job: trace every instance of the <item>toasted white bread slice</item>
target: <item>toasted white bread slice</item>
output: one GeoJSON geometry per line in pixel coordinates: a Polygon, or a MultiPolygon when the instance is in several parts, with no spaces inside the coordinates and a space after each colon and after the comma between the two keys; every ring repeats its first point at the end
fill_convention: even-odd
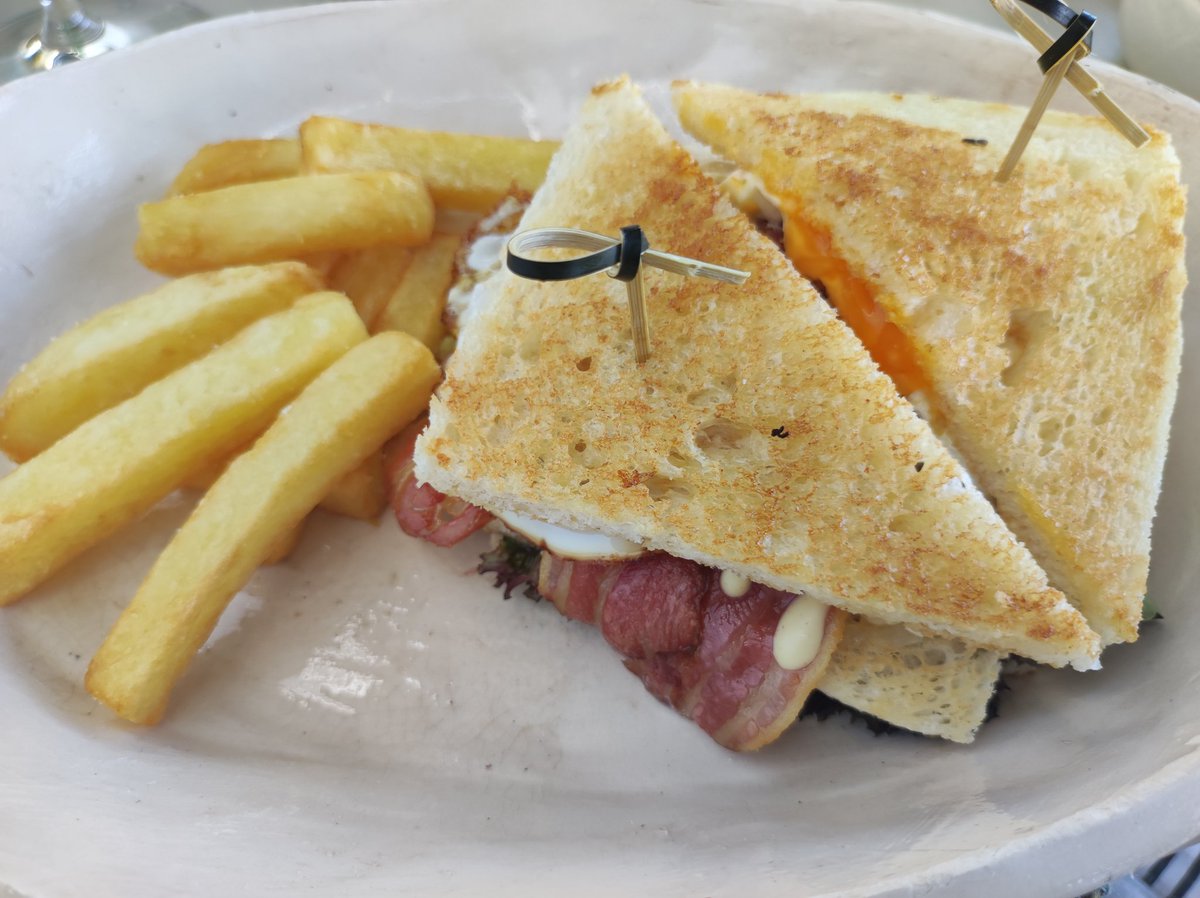
{"type": "Polygon", "coordinates": [[[484,284],[485,302],[464,328],[415,453],[415,474],[440,490],[493,511],[512,511],[576,529],[601,531],[828,603],[882,622],[900,622],[1061,666],[1093,667],[1100,640],[1045,576],[935,437],[816,292],[719,192],[690,156],[671,140],[629,81],[597,86],[571,129],[520,227],[566,226],[613,234],[623,225],[640,223],[654,247],[754,272],[742,287],[648,270],[646,278],[653,353],[645,364],[635,363],[623,285],[600,274],[567,282],[535,283],[504,272],[484,284]]]}
{"type": "Polygon", "coordinates": [[[875,301],[908,340],[927,381],[934,422],[962,453],[971,474],[1058,587],[1080,608],[1106,644],[1136,640],[1148,573],[1151,523],[1160,486],[1180,363],[1184,193],[1179,183],[1179,164],[1168,137],[1151,129],[1151,143],[1135,151],[1103,119],[1053,112],[1045,115],[1010,182],[998,184],[993,177],[1025,111],[996,104],[894,94],[760,95],[721,86],[679,83],[674,98],[685,130],[759,176],[790,217],[799,217],[855,279],[867,285],[875,301]]]}
{"type": "Polygon", "coordinates": [[[817,687],[822,692],[848,706],[914,732],[962,743],[971,743],[979,726],[983,723],[1000,674],[1001,655],[958,639],[922,636],[900,625],[881,626],[853,617],[846,624],[842,638],[817,687]]]}

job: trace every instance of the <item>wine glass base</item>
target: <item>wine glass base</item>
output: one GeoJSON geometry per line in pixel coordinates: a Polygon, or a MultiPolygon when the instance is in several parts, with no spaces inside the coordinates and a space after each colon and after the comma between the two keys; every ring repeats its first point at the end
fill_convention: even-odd
{"type": "Polygon", "coordinates": [[[116,26],[107,23],[94,38],[69,50],[57,50],[45,47],[39,36],[35,35],[27,39],[20,49],[19,55],[29,72],[45,71],[67,63],[94,57],[110,51],[127,46],[132,42],[127,34],[116,26]]]}
{"type": "Polygon", "coordinates": [[[157,0],[85,0],[84,5],[89,15],[104,23],[104,28],[94,39],[79,44],[68,51],[53,51],[43,47],[39,35],[42,18],[41,10],[35,10],[0,23],[0,84],[34,73],[103,54],[158,34],[207,19],[207,15],[185,2],[161,2],[157,0]]]}

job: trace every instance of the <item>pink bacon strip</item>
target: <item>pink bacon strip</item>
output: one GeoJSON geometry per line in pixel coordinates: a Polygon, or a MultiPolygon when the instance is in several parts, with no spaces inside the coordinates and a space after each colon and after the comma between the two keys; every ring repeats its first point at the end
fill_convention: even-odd
{"type": "Polygon", "coordinates": [[[419,484],[413,472],[413,452],[417,438],[427,423],[427,418],[423,415],[401,433],[390,448],[386,459],[385,476],[388,486],[391,504],[399,526],[408,535],[424,539],[436,545],[446,547],[453,546],[489,523],[494,517],[484,509],[445,495],[428,484],[419,484]]]}
{"type": "Polygon", "coordinates": [[[800,670],[784,670],[773,659],[773,638],[778,621],[795,596],[755,584],[743,597],[731,598],[720,589],[718,573],[695,563],[661,554],[645,555],[631,562],[575,562],[543,552],[538,589],[569,617],[597,624],[607,640],[626,656],[625,666],[639,677],[653,695],[696,723],[722,746],[739,751],[754,750],[772,742],[793,722],[827,666],[845,624],[845,614],[833,608],[827,613],[820,650],[812,663],[800,670]],[[621,597],[628,585],[629,598],[619,601],[615,613],[607,610],[614,596],[621,597]],[[664,627],[663,608],[671,609],[673,620],[664,627]],[[631,641],[632,633],[653,634],[631,641]],[[675,640],[657,637],[669,633],[675,640]]]}
{"type": "MultiPolygon", "coordinates": [[[[847,615],[831,607],[827,614],[820,648],[814,661],[800,670],[784,670],[774,660],[773,639],[780,617],[796,596],[755,584],[745,595],[732,599],[719,587],[719,573],[696,563],[661,553],[649,553],[628,561],[573,561],[542,551],[537,588],[566,617],[595,625],[652,694],[697,724],[723,747],[738,751],[756,750],[772,742],[793,722],[822,675],[841,636],[847,615]]],[[[398,438],[388,458],[387,470],[392,506],[402,530],[440,546],[453,546],[493,519],[485,510],[444,495],[428,485],[418,485],[412,470],[412,447],[425,422],[422,418],[398,438]]]]}

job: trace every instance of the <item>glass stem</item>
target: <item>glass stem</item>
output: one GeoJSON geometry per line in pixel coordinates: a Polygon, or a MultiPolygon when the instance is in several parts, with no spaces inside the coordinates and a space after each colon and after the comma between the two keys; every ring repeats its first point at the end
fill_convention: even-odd
{"type": "Polygon", "coordinates": [[[78,54],[83,47],[99,39],[104,34],[105,26],[103,21],[88,15],[79,0],[40,0],[43,11],[40,39],[43,51],[66,54],[78,54]]]}

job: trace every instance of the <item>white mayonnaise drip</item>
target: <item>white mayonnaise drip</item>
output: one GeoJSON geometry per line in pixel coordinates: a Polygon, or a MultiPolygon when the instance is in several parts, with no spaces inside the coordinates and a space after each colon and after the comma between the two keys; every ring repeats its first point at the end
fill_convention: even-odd
{"type": "Polygon", "coordinates": [[[786,608],[777,625],[773,642],[773,654],[780,667],[789,670],[797,670],[810,664],[817,656],[822,640],[827,610],[826,605],[808,596],[799,596],[786,608]]]}
{"type": "Polygon", "coordinates": [[[723,592],[730,597],[734,598],[738,598],[746,594],[749,590],[751,582],[747,577],[732,571],[724,570],[720,576],[720,586],[723,592]]]}
{"type": "Polygon", "coordinates": [[[578,531],[551,524],[511,512],[496,515],[509,527],[539,547],[544,548],[560,557],[585,561],[636,557],[643,552],[642,547],[625,539],[592,532],[578,531]]]}
{"type": "Polygon", "coordinates": [[[455,322],[454,331],[461,331],[468,321],[486,301],[487,294],[483,287],[502,267],[504,248],[512,235],[507,233],[480,235],[469,247],[465,261],[467,269],[450,290],[447,297],[447,307],[451,320],[455,322]]]}
{"type": "Polygon", "coordinates": [[[499,269],[503,263],[505,250],[508,242],[512,236],[509,232],[498,234],[484,234],[479,237],[469,246],[465,262],[469,270],[479,273],[488,272],[499,269]]]}

